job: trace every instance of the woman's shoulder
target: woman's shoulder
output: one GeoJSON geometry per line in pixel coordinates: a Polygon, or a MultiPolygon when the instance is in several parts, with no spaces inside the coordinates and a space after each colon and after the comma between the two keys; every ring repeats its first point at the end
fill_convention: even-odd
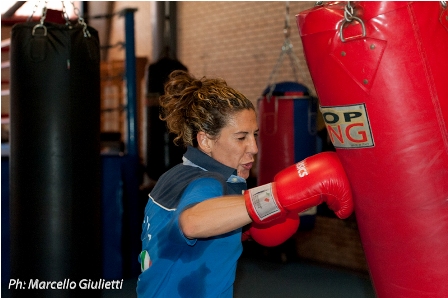
{"type": "Polygon", "coordinates": [[[218,173],[209,171],[205,171],[200,168],[196,167],[179,164],[174,167],[162,175],[151,192],[151,196],[153,200],[167,208],[171,209],[176,208],[185,189],[194,181],[200,182],[200,179],[207,178],[211,178],[218,181],[222,187],[222,192],[225,193],[227,185],[224,176],[218,173]]]}

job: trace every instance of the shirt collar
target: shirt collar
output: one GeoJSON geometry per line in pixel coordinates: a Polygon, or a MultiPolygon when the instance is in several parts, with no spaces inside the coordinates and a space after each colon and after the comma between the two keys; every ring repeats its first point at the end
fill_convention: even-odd
{"type": "MultiPolygon", "coordinates": [[[[221,173],[224,177],[228,178],[233,175],[233,176],[237,176],[237,172],[236,170],[221,163],[211,157],[198,149],[191,146],[188,146],[184,157],[189,161],[195,165],[203,169],[209,171],[221,173]]],[[[185,165],[185,159],[184,162],[185,165]]]]}

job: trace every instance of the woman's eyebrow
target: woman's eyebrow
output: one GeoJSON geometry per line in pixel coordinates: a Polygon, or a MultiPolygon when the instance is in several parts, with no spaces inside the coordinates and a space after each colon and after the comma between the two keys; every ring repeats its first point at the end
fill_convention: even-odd
{"type": "MultiPolygon", "coordinates": [[[[238,134],[248,134],[251,132],[243,131],[239,131],[234,133],[235,135],[238,134]]],[[[259,130],[258,128],[255,132],[254,130],[254,133],[258,133],[259,131],[259,130]]]]}

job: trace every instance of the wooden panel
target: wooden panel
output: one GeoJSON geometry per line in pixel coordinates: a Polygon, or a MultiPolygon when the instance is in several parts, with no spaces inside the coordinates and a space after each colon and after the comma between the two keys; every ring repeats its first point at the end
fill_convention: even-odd
{"type": "MultiPolygon", "coordinates": [[[[110,61],[103,61],[100,66],[101,76],[101,132],[121,132],[121,141],[125,142],[127,138],[127,119],[126,106],[127,102],[126,95],[125,66],[125,61],[121,60],[114,60],[110,61]]],[[[137,120],[139,144],[139,153],[141,157],[145,156],[144,148],[146,143],[144,137],[144,111],[145,107],[144,90],[144,79],[147,62],[147,58],[143,57],[136,57],[136,82],[137,92],[136,96],[137,100],[137,120]]]]}
{"type": "Polygon", "coordinates": [[[101,62],[100,68],[101,74],[101,132],[120,132],[122,135],[122,141],[124,141],[123,137],[125,133],[125,112],[124,108],[125,104],[125,81],[124,83],[125,68],[124,61],[109,61],[105,62],[101,62]]]}
{"type": "Polygon", "coordinates": [[[359,271],[367,272],[368,270],[366,261],[355,219],[351,218],[344,220],[322,216],[316,216],[315,228],[310,231],[298,231],[295,237],[297,254],[299,257],[328,264],[339,266],[359,271]]]}

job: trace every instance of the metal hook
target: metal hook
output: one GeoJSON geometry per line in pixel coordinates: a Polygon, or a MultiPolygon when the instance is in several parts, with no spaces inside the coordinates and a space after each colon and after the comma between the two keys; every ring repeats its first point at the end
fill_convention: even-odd
{"type": "MultiPolygon", "coordinates": [[[[352,21],[355,20],[359,22],[362,28],[362,37],[365,37],[366,35],[366,31],[364,23],[360,18],[353,16],[352,19],[352,21]]],[[[346,23],[348,23],[348,21],[344,20],[341,25],[340,28],[340,38],[342,42],[346,42],[346,40],[343,35],[343,29],[346,23]]]]}
{"type": "Polygon", "coordinates": [[[341,21],[340,31],[339,29],[340,37],[340,38],[342,42],[346,42],[346,40],[343,35],[343,30],[346,23],[350,23],[354,20],[358,21],[360,24],[362,28],[362,37],[366,37],[366,30],[364,22],[358,17],[354,16],[354,9],[350,2],[351,1],[348,1],[344,12],[344,19],[342,23],[341,21]]]}
{"type": "Polygon", "coordinates": [[[35,25],[33,28],[32,32],[32,36],[35,36],[36,30],[40,28],[42,28],[44,31],[43,36],[47,36],[47,29],[44,25],[40,23],[40,24],[35,25]]]}

